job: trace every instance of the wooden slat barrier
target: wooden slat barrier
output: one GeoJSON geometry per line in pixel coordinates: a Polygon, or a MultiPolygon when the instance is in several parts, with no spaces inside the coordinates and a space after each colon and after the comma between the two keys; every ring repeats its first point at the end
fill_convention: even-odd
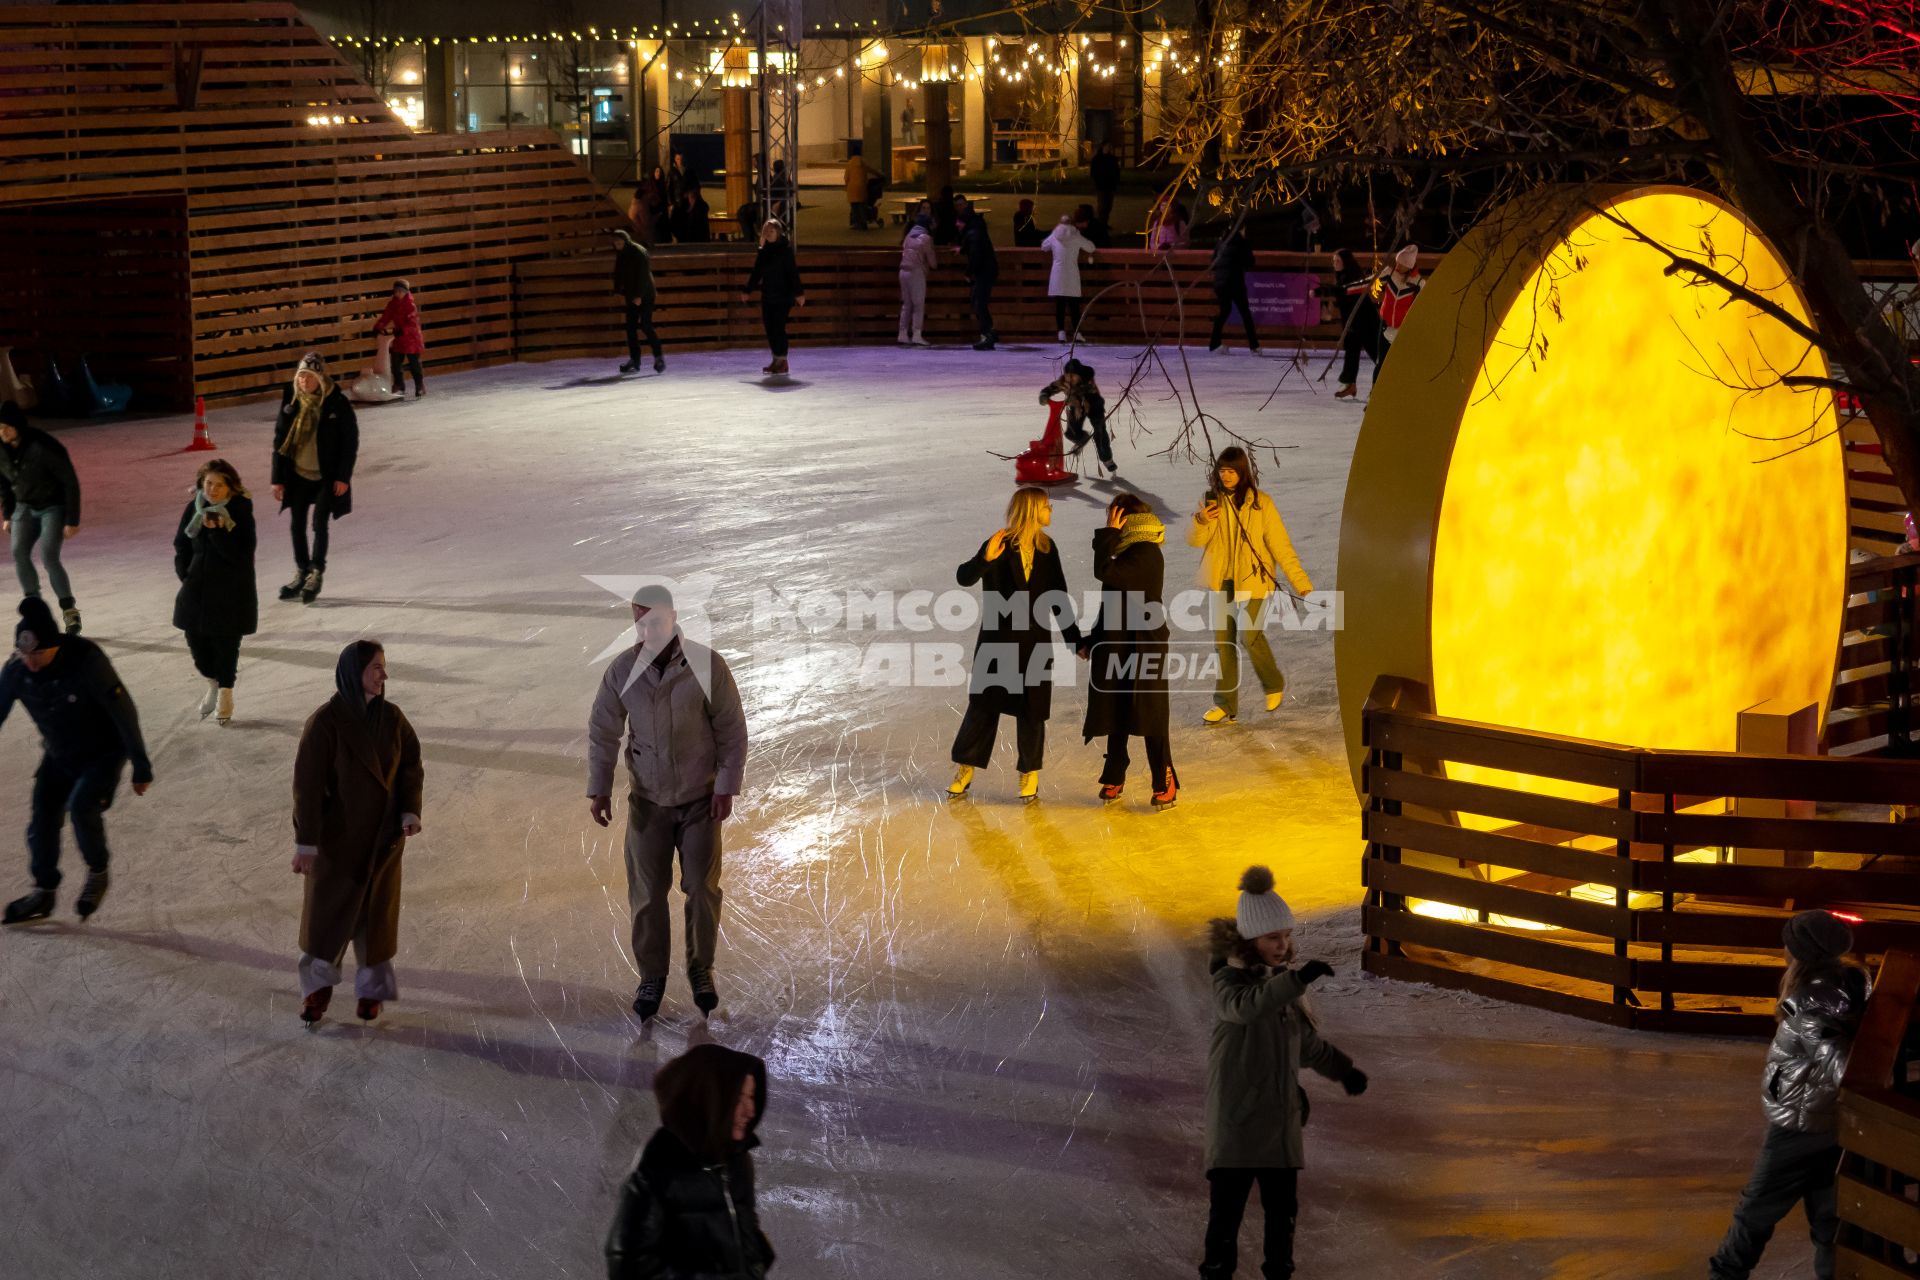
{"type": "Polygon", "coordinates": [[[1916,1002],[1920,1002],[1920,955],[1905,950],[1888,953],[1880,970],[1851,1054],[1839,1097],[1840,1139],[1843,1153],[1838,1186],[1838,1204],[1842,1225],[1836,1252],[1836,1275],[1843,1280],[1920,1280],[1920,1264],[1912,1260],[1920,1251],[1920,1203],[1916,1203],[1916,1188],[1920,1188],[1920,1079],[1916,1079],[1916,1056],[1920,1051],[1920,1025],[1915,1024],[1916,1002]]]}
{"type": "MultiPolygon", "coordinates": [[[[1087,306],[1081,331],[1097,343],[1139,344],[1148,336],[1162,344],[1206,345],[1215,308],[1207,251],[1179,251],[1162,259],[1144,249],[1103,250],[1081,272],[1087,306]]],[[[588,257],[519,263],[514,341],[519,359],[531,360],[591,356],[611,358],[624,351],[623,308],[611,291],[611,250],[588,257]]],[[[795,346],[893,343],[898,334],[898,249],[802,246],[797,252],[808,304],[791,315],[790,338],[795,346]]],[[[737,296],[751,268],[751,248],[661,248],[653,258],[659,297],[654,319],[665,346],[682,349],[751,348],[762,342],[758,301],[741,303],[737,296]]],[[[1051,258],[1041,250],[1000,247],[992,311],[1002,342],[1054,342],[1055,313],[1046,291],[1051,258]]],[[[929,282],[925,336],[936,344],[969,344],[977,337],[964,273],[954,252],[944,247],[929,282]]],[[[1339,324],[1315,324],[1304,328],[1264,326],[1262,343],[1280,351],[1300,344],[1331,346],[1340,336],[1339,324]]],[[[1326,255],[1262,252],[1256,254],[1257,271],[1325,271],[1326,255]]],[[[1236,318],[1225,333],[1236,346],[1244,341],[1236,318]]],[[[1097,345],[1081,356],[1097,366],[1101,352],[1097,345]]],[[[1310,371],[1317,377],[1325,356],[1310,371]]]]}
{"type": "Polygon", "coordinates": [[[1916,666],[1920,664],[1920,640],[1916,639],[1915,601],[1920,598],[1920,555],[1894,555],[1851,566],[1849,577],[1849,596],[1838,653],[1836,681],[1822,743],[1822,751],[1844,755],[1883,753],[1899,755],[1913,753],[1913,703],[1916,666]]]}
{"type": "Polygon", "coordinates": [[[1920,803],[1920,761],[1649,750],[1472,723],[1414,709],[1430,704],[1416,685],[1384,679],[1365,709],[1365,968],[1387,976],[1459,987],[1628,1027],[1720,1033],[1764,1033],[1772,1026],[1769,1002],[1779,979],[1780,927],[1793,910],[1822,905],[1860,918],[1855,937],[1864,955],[1920,943],[1920,844],[1900,827],[1877,821],[1739,817],[1727,811],[1735,798],[1808,800],[1858,808],[1920,803]],[[1812,852],[1811,866],[1750,865],[1725,859],[1735,847],[1812,852]],[[1473,765],[1523,777],[1468,782],[1447,776],[1450,766],[1473,765]]]}
{"type": "Polygon", "coordinates": [[[37,353],[67,360],[86,352],[101,380],[133,382],[140,404],[179,408],[197,392],[215,403],[275,395],[301,352],[318,348],[337,372],[349,373],[373,354],[370,326],[399,276],[416,287],[432,370],[493,364],[512,358],[513,267],[520,260],[580,252],[622,219],[582,166],[549,130],[517,129],[485,134],[414,135],[288,3],[153,3],[0,7],[0,241],[8,247],[0,288],[0,340],[32,374],[37,353]]]}

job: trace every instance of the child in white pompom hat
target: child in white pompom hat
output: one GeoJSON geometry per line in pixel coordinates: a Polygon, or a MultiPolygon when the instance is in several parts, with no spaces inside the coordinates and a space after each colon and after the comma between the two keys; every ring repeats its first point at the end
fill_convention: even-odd
{"type": "Polygon", "coordinates": [[[1302,1000],[1310,983],[1334,972],[1324,961],[1312,960],[1294,970],[1293,916],[1286,902],[1274,892],[1273,874],[1264,866],[1252,866],[1243,874],[1235,917],[1210,922],[1215,1022],[1209,1051],[1206,1114],[1206,1170],[1212,1190],[1201,1272],[1202,1280],[1226,1280],[1236,1272],[1239,1231],[1249,1193],[1257,1181],[1265,1219],[1263,1273],[1270,1280],[1283,1280],[1293,1274],[1292,1247],[1308,1100],[1296,1077],[1302,1065],[1341,1084],[1349,1096],[1364,1093],[1368,1079],[1340,1049],[1321,1038],[1302,1000]]]}

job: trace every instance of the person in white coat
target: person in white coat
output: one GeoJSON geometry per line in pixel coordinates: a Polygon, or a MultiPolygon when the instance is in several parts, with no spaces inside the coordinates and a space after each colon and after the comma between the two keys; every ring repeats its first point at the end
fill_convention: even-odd
{"type": "Polygon", "coordinates": [[[935,249],[928,218],[919,217],[910,226],[902,243],[899,277],[901,300],[898,340],[899,345],[929,346],[923,334],[928,276],[935,263],[935,249]]]}
{"type": "Polygon", "coordinates": [[[1258,490],[1253,466],[1245,450],[1237,446],[1224,449],[1215,460],[1211,485],[1192,522],[1188,543],[1204,550],[1198,582],[1212,593],[1211,610],[1221,668],[1213,705],[1202,718],[1209,725],[1232,723],[1237,719],[1239,673],[1238,646],[1244,643],[1265,695],[1266,710],[1275,712],[1283,701],[1285,682],[1264,632],[1270,598],[1282,573],[1296,593],[1303,596],[1313,589],[1272,498],[1258,490]]]}
{"type": "Polygon", "coordinates": [[[1080,276],[1080,255],[1084,253],[1090,262],[1096,247],[1073,223],[1068,216],[1064,215],[1041,247],[1052,257],[1048,290],[1055,307],[1057,334],[1059,342],[1067,343],[1070,334],[1077,338],[1082,308],[1082,288],[1080,276]]]}

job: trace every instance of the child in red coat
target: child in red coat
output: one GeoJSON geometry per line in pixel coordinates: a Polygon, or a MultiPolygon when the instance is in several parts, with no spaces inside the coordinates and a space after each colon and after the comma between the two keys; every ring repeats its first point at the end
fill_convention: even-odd
{"type": "Polygon", "coordinates": [[[411,370],[416,399],[424,396],[424,383],[421,357],[424,346],[417,305],[406,280],[395,280],[392,295],[376,324],[373,332],[390,334],[394,337],[390,347],[391,383],[395,396],[403,394],[403,368],[411,370]]]}

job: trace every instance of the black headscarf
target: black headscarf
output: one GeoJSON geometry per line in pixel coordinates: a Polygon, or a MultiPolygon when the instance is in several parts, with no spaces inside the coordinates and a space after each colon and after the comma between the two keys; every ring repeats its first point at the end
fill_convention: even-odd
{"type": "Polygon", "coordinates": [[[370,724],[377,723],[385,703],[384,697],[368,699],[363,684],[364,671],[376,655],[383,652],[383,647],[378,641],[358,640],[347,645],[341,653],[336,668],[336,685],[339,697],[357,716],[370,724]]]}
{"type": "Polygon", "coordinates": [[[757,1145],[755,1131],[766,1108],[766,1068],[762,1059],[714,1044],[697,1045],[656,1072],[653,1083],[662,1125],[704,1162],[720,1162],[733,1152],[757,1145]],[[732,1136],[733,1114],[745,1079],[755,1080],[755,1111],[745,1141],[736,1143],[732,1136]]]}

